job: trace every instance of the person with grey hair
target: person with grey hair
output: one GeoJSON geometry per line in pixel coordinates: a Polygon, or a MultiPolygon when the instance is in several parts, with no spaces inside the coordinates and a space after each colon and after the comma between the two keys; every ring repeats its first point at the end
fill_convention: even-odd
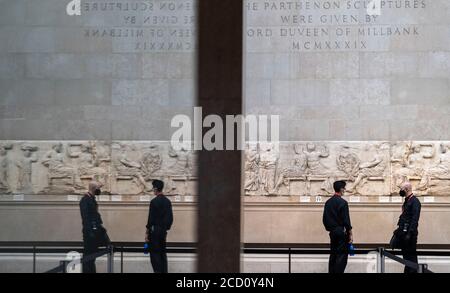
{"type": "MultiPolygon", "coordinates": [[[[400,245],[402,250],[403,258],[412,262],[418,263],[418,259],[416,250],[418,238],[418,228],[421,210],[421,204],[418,198],[414,196],[411,183],[407,182],[403,184],[399,193],[405,200],[402,207],[402,213],[399,218],[398,225],[397,234],[400,238],[400,245]]],[[[404,273],[417,273],[417,270],[405,266],[404,273]]]]}

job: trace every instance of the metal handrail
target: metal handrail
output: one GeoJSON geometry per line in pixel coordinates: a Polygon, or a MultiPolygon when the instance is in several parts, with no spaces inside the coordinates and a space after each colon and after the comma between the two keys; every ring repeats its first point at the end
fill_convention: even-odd
{"type": "MultiPolygon", "coordinates": [[[[273,254],[288,255],[289,269],[291,273],[292,255],[299,255],[314,254],[325,255],[330,253],[329,244],[319,243],[304,244],[300,243],[245,243],[242,250],[244,254],[273,254]]],[[[14,241],[12,242],[0,241],[0,253],[33,253],[33,273],[36,273],[36,254],[41,253],[66,253],[72,251],[83,252],[83,242],[26,242],[14,241]]],[[[112,261],[114,253],[120,253],[120,271],[123,272],[123,253],[142,253],[143,249],[143,242],[111,242],[112,253],[108,263],[112,269],[113,261],[112,261]]],[[[355,244],[356,247],[355,254],[367,254],[371,252],[378,252],[380,259],[386,257],[396,260],[405,261],[402,259],[395,256],[402,253],[398,251],[391,251],[387,252],[385,248],[389,248],[389,244],[355,244]]],[[[450,245],[437,244],[419,244],[417,254],[425,256],[450,256],[450,245]]],[[[167,253],[197,253],[197,244],[192,242],[173,242],[167,244],[167,253]]],[[[430,272],[425,265],[418,265],[418,269],[426,272],[430,272]]],[[[61,263],[58,267],[63,267],[61,263]]]]}
{"type": "MultiPolygon", "coordinates": [[[[411,262],[413,261],[406,260],[397,256],[392,252],[394,251],[387,251],[385,248],[381,247],[378,250],[379,255],[380,259],[379,262],[380,273],[385,273],[385,259],[386,257],[399,263],[418,272],[419,273],[434,273],[428,269],[428,265],[426,264],[422,264],[411,262]]],[[[419,252],[418,255],[420,255],[419,252]]]]}
{"type": "MultiPolygon", "coordinates": [[[[26,248],[35,247],[39,247],[43,248],[48,247],[53,248],[58,247],[62,248],[71,247],[76,248],[83,247],[83,241],[0,241],[0,248],[5,247],[21,247],[26,248]]],[[[265,248],[286,249],[290,248],[303,249],[329,249],[329,243],[243,243],[243,247],[254,249],[265,248]]],[[[417,247],[420,250],[450,250],[450,244],[418,244],[417,247]]],[[[384,243],[361,243],[359,244],[355,244],[358,248],[367,249],[378,249],[379,247],[390,248],[390,244],[384,243]]],[[[168,242],[166,246],[177,248],[190,248],[197,247],[197,242],[168,242]]],[[[141,242],[114,241],[110,243],[116,247],[140,247],[144,244],[141,242]]]]}
{"type": "MultiPolygon", "coordinates": [[[[82,264],[96,259],[105,255],[108,255],[108,270],[107,268],[108,273],[113,273],[113,259],[114,251],[112,246],[109,246],[109,247],[96,253],[84,257],[80,260],[80,264],[82,264]]],[[[46,273],[66,273],[67,271],[67,266],[69,266],[72,261],[70,260],[62,260],[64,261],[60,261],[60,265],[52,269],[45,272],[46,273]]]]}

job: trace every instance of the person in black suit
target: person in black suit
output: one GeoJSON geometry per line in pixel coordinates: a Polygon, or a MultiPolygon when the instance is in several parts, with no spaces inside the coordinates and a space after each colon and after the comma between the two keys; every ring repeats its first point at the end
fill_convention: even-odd
{"type": "MultiPolygon", "coordinates": [[[[103,222],[100,214],[98,210],[98,204],[96,200],[96,196],[100,195],[102,185],[97,182],[91,182],[89,185],[89,190],[82,198],[79,204],[82,221],[82,229],[84,248],[84,257],[97,253],[99,246],[109,245],[109,238],[106,230],[103,226],[103,222]]],[[[87,262],[83,262],[82,269],[83,267],[83,273],[96,273],[95,259],[87,262]]]]}
{"type": "MultiPolygon", "coordinates": [[[[405,198],[402,208],[402,213],[399,218],[398,227],[399,235],[401,235],[401,246],[403,257],[406,260],[416,263],[418,263],[417,251],[416,251],[418,236],[418,228],[421,210],[421,204],[419,200],[413,193],[411,184],[407,182],[403,184],[400,191],[400,195],[405,198]]],[[[404,273],[417,273],[417,270],[405,266],[404,273]]]]}
{"type": "Polygon", "coordinates": [[[353,242],[353,237],[348,204],[347,201],[342,198],[345,192],[346,182],[342,181],[336,181],[333,185],[335,192],[334,196],[326,202],[323,215],[323,223],[330,236],[330,248],[329,269],[329,273],[344,273],[347,265],[348,257],[348,245],[353,242]]]}
{"type": "Polygon", "coordinates": [[[151,263],[155,273],[168,273],[168,264],[166,250],[167,231],[170,230],[173,223],[173,214],[171,201],[163,194],[164,182],[159,180],[154,180],[152,183],[154,193],[156,196],[150,203],[145,240],[149,245],[151,263]]]}

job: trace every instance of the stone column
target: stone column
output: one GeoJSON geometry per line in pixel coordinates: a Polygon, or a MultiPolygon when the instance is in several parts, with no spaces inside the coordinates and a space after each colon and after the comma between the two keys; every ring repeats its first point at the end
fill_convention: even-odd
{"type": "MultiPolygon", "coordinates": [[[[237,150],[233,151],[208,151],[202,150],[199,157],[199,192],[198,235],[198,272],[218,272],[231,273],[240,271],[241,229],[241,152],[237,150]]],[[[203,110],[203,117],[211,114],[220,115],[225,122],[225,115],[237,115],[242,113],[242,79],[243,41],[243,2],[239,0],[199,0],[198,47],[198,104],[203,110]]]]}

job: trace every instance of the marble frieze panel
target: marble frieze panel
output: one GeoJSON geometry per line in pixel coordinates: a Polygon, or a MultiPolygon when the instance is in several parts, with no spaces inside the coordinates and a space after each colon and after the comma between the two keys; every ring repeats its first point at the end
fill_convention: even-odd
{"type": "MultiPolygon", "coordinates": [[[[391,142],[384,141],[328,142],[297,141],[292,142],[248,144],[245,151],[244,184],[245,196],[309,196],[333,194],[332,183],[336,180],[344,180],[348,182],[347,195],[377,196],[395,195],[403,182],[411,180],[416,191],[424,195],[445,196],[450,194],[450,141],[413,141],[391,142]]],[[[192,150],[184,149],[177,151],[171,147],[170,142],[153,141],[0,141],[0,194],[55,195],[80,194],[84,193],[88,182],[96,179],[104,184],[104,192],[108,194],[133,195],[151,194],[151,180],[160,178],[166,182],[165,193],[173,195],[196,195],[198,153],[192,150]]]]}

